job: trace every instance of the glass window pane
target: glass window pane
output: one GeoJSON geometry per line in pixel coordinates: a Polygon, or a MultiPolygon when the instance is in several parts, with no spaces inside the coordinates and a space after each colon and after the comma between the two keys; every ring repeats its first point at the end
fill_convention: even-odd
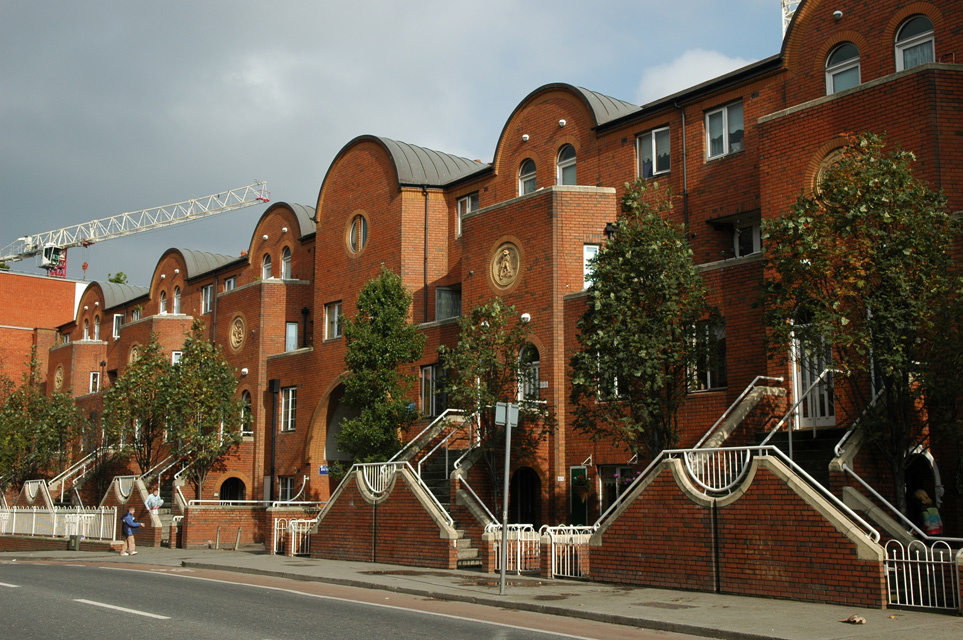
{"type": "Polygon", "coordinates": [[[903,70],[934,61],[933,44],[932,39],[914,46],[904,49],[903,54],[903,70]]]}
{"type": "Polygon", "coordinates": [[[743,121],[743,106],[741,102],[729,106],[727,111],[728,121],[729,146],[728,151],[731,152],[741,151],[743,147],[744,128],[743,121]]]}
{"type": "Polygon", "coordinates": [[[857,86],[859,84],[860,74],[859,66],[855,66],[832,74],[833,92],[834,93],[857,86]]]}
{"type": "Polygon", "coordinates": [[[670,137],[668,129],[663,129],[654,133],[655,141],[656,167],[655,168],[656,172],[664,172],[670,170],[670,137]]]}
{"type": "Polygon", "coordinates": [[[709,151],[710,157],[721,155],[725,152],[723,137],[723,115],[722,111],[718,111],[708,115],[708,123],[709,151]]]}
{"type": "Polygon", "coordinates": [[[652,134],[644,134],[638,138],[639,158],[639,175],[644,178],[652,177],[654,169],[653,165],[652,134]]]}

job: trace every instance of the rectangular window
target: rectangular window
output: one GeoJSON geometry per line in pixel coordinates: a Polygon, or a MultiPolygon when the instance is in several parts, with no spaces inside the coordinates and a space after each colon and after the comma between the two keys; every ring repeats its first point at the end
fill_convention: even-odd
{"type": "Polygon", "coordinates": [[[337,338],[341,336],[341,321],[340,317],[342,312],[342,303],[340,301],[325,304],[325,339],[329,340],[337,338]]]}
{"type": "Polygon", "coordinates": [[[294,476],[283,476],[278,478],[278,501],[291,501],[294,496],[294,476]]]}
{"type": "Polygon", "coordinates": [[[479,207],[479,195],[477,192],[458,199],[457,204],[458,213],[457,220],[457,236],[461,236],[462,232],[462,221],[464,216],[478,209],[479,207]]]}
{"type": "Polygon", "coordinates": [[[599,245],[591,244],[585,244],[583,247],[583,289],[589,288],[592,283],[592,277],[593,265],[589,262],[596,257],[600,249],[599,245]]]}
{"type": "Polygon", "coordinates": [[[697,325],[695,338],[698,351],[695,370],[691,384],[690,391],[700,391],[727,388],[726,338],[725,325],[720,322],[704,322],[697,325]]]}
{"type": "Polygon", "coordinates": [[[669,128],[665,127],[642,134],[637,138],[639,166],[638,171],[640,177],[647,178],[670,171],[670,141],[669,128]]]}
{"type": "Polygon", "coordinates": [[[436,299],[435,320],[442,320],[461,316],[461,289],[458,287],[436,287],[436,299]]]}
{"type": "Polygon", "coordinates": [[[89,383],[89,392],[94,393],[98,392],[100,387],[100,372],[94,371],[90,372],[89,383]]]}
{"type": "Polygon", "coordinates": [[[201,314],[211,313],[213,309],[214,291],[214,285],[212,284],[201,287],[201,314]]]}
{"type": "Polygon", "coordinates": [[[171,351],[171,361],[172,365],[180,363],[182,358],[182,351],[171,351]]]}
{"type": "Polygon", "coordinates": [[[444,391],[444,370],[440,363],[421,367],[420,390],[421,413],[427,417],[434,417],[444,412],[447,407],[447,397],[444,391]]]}
{"type": "Polygon", "coordinates": [[[732,153],[743,151],[744,128],[743,109],[743,102],[738,102],[710,111],[706,113],[707,157],[711,158],[720,157],[732,153]]]}
{"type": "Polygon", "coordinates": [[[297,387],[286,387],[281,390],[280,431],[287,432],[295,431],[296,421],[297,387]]]}
{"type": "Polygon", "coordinates": [[[230,291],[236,288],[236,277],[232,276],[225,279],[224,284],[224,291],[230,291]]]}
{"type": "Polygon", "coordinates": [[[752,224],[735,225],[734,230],[734,249],[735,257],[741,257],[760,252],[762,248],[761,231],[759,221],[752,224]]]}
{"type": "Polygon", "coordinates": [[[134,322],[140,320],[141,316],[141,310],[139,309],[133,309],[131,312],[131,322],[134,322]]]}
{"type": "Polygon", "coordinates": [[[285,351],[292,351],[298,349],[298,322],[286,322],[285,341],[285,351]]]}
{"type": "Polygon", "coordinates": [[[122,327],[124,323],[124,314],[114,314],[113,319],[113,338],[116,339],[120,337],[120,332],[122,327]]]}

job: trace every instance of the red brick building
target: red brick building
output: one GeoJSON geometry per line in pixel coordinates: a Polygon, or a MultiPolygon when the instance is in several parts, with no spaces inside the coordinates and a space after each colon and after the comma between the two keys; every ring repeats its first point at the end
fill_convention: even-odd
{"type": "MultiPolygon", "coordinates": [[[[812,190],[819,168],[850,133],[875,131],[916,154],[915,173],[946,194],[952,212],[963,208],[963,161],[958,140],[963,133],[963,69],[954,58],[963,52],[963,6],[949,2],[803,0],[778,53],[757,63],[641,106],[562,83],[535,88],[508,116],[488,164],[385,138],[363,135],[348,142],[331,162],[314,207],[280,203],[270,206],[255,227],[248,252],[235,258],[173,248],[160,257],[148,289],[92,283],[84,293],[74,319],[61,325],[62,343],[50,350],[50,375],[78,395],[92,394],[122,371],[132,352],[154,331],[174,358],[193,317],[200,317],[239,375],[239,393],[250,400],[254,424],[224,473],[209,479],[204,496],[243,498],[303,497],[324,500],[335,490],[321,470],[344,457],[337,449],[338,424],[351,411],[341,403],[345,348],[338,316],[354,316],[358,291],[385,265],[400,275],[414,297],[410,316],[428,338],[423,356],[411,370],[422,375],[422,393],[412,399],[426,417],[440,414],[431,385],[442,372],[436,348],[457,341],[456,317],[477,304],[499,297],[531,317],[532,345],[537,351],[539,398],[555,409],[559,424],[536,458],[514,462],[513,518],[537,524],[595,520],[622,491],[615,478],[642,466],[628,453],[573,431],[568,366],[586,297],[585,261],[605,242],[605,226],[616,219],[622,186],[640,176],[671,187],[677,197],[672,219],[687,229],[695,259],[724,321],[725,365],[705,374],[682,411],[682,446],[691,448],[758,376],[783,377],[781,397],[752,411],[747,420],[762,423],[783,411],[799,392],[801,367],[766,357],[760,292],[763,277],[760,221],[786,212],[798,195],[812,190]],[[572,498],[571,474],[587,473],[595,489],[585,505],[572,498]],[[508,256],[508,272],[499,269],[501,256],[508,256]]],[[[960,496],[950,488],[959,448],[922,452],[912,483],[937,494],[950,530],[962,526],[960,496]]],[[[811,411],[794,424],[801,430],[848,429],[852,420],[836,414],[830,386],[817,386],[811,411]]],[[[850,448],[848,461],[886,493],[886,483],[870,451],[850,448]]],[[[834,479],[836,493],[849,481],[834,479]]]]}

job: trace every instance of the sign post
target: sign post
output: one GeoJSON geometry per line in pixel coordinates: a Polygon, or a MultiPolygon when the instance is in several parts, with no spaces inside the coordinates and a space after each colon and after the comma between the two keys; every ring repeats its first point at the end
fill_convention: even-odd
{"type": "Polygon", "coordinates": [[[508,559],[507,538],[508,501],[510,474],[510,458],[511,430],[518,424],[518,405],[511,403],[497,403],[495,409],[495,425],[505,425],[505,454],[504,469],[502,523],[500,582],[500,595],[506,595],[506,576],[508,559]]]}

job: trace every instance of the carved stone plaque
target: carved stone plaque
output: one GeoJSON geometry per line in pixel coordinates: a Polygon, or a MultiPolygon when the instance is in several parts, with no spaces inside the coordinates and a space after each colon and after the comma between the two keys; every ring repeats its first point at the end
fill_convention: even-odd
{"type": "Polygon", "coordinates": [[[496,286],[500,288],[509,288],[516,280],[520,270],[520,253],[516,245],[511,242],[505,242],[496,250],[491,263],[491,277],[496,286]]]}
{"type": "Polygon", "coordinates": [[[240,316],[236,316],[232,322],[230,332],[230,344],[233,350],[237,351],[243,347],[245,340],[246,328],[244,319],[240,316]]]}

